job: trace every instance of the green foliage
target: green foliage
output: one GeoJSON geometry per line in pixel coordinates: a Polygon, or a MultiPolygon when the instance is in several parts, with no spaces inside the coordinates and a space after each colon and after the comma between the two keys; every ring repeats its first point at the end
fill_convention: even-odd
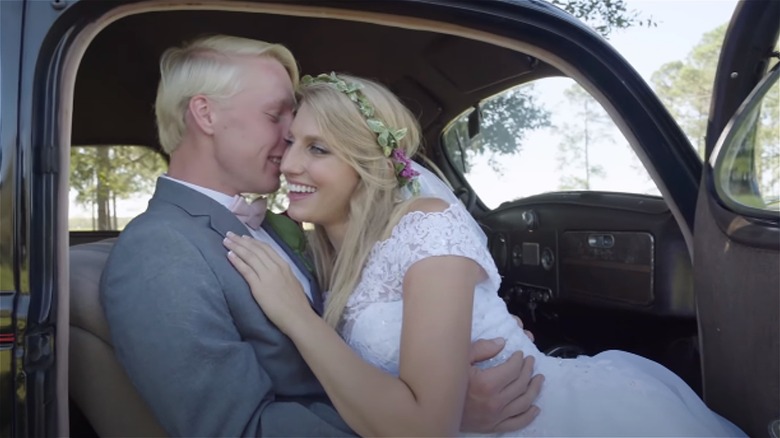
{"type": "Polygon", "coordinates": [[[764,209],[780,210],[780,115],[778,108],[780,101],[780,84],[775,83],[761,101],[760,107],[756,109],[749,121],[745,138],[738,144],[724,146],[735,153],[733,160],[727,167],[727,181],[721,181],[727,186],[729,194],[734,200],[748,206],[764,209]]]}
{"type": "Polygon", "coordinates": [[[547,0],[552,4],[557,6],[571,14],[589,25],[596,31],[607,38],[613,30],[628,28],[634,26],[641,26],[654,27],[657,25],[652,18],[645,18],[641,17],[639,12],[628,9],[625,0],[547,0]]]}
{"type": "Polygon", "coordinates": [[[651,80],[657,94],[680,125],[699,154],[703,158],[704,154],[706,130],[713,84],[719,55],[727,26],[724,24],[703,35],[700,41],[691,51],[683,61],[674,61],[663,65],[652,75],[651,80]]]}
{"type": "MultiPolygon", "coordinates": [[[[550,126],[550,112],[535,99],[533,85],[523,85],[480,103],[479,108],[481,118],[479,134],[473,138],[468,137],[468,113],[461,116],[444,133],[444,143],[459,170],[465,173],[470,170],[470,157],[490,153],[489,162],[495,172],[501,172],[501,167],[497,159],[502,155],[521,153],[523,140],[528,132],[550,126]]],[[[614,30],[637,26],[653,26],[657,24],[650,18],[642,18],[637,10],[629,10],[624,0],[547,0],[590,25],[602,35],[607,36],[614,30]]]]}
{"type": "MultiPolygon", "coordinates": [[[[756,138],[756,147],[755,152],[758,162],[756,179],[759,183],[762,199],[767,206],[775,210],[780,210],[780,84],[776,83],[769,91],[762,103],[756,138]]],[[[776,46],[776,51],[780,50],[776,46]]]]}
{"type": "Polygon", "coordinates": [[[484,102],[480,107],[483,128],[481,129],[482,141],[475,143],[474,147],[477,152],[484,152],[487,148],[500,154],[509,154],[518,152],[522,147],[522,143],[528,131],[550,126],[550,112],[536,100],[533,85],[526,85],[514,89],[484,102]]]}
{"type": "MultiPolygon", "coordinates": [[[[688,54],[685,59],[664,64],[651,76],[651,81],[658,95],[678,122],[703,160],[705,153],[705,138],[715,76],[721,48],[728,25],[724,24],[704,34],[699,42],[688,54]]],[[[763,101],[754,132],[750,133],[737,153],[730,171],[729,188],[732,194],[739,202],[760,208],[765,204],[776,204],[780,187],[780,145],[778,139],[780,128],[780,113],[778,109],[780,93],[776,86],[763,101]]]]}
{"type": "Polygon", "coordinates": [[[13,260],[13,250],[17,245],[14,241],[14,227],[10,226],[14,221],[14,198],[10,189],[10,185],[6,185],[0,192],[0,221],[3,225],[0,229],[0,242],[3,242],[0,246],[0,260],[2,260],[7,264],[0,264],[0,290],[9,291],[16,289],[11,261],[13,260]]]}
{"type": "Polygon", "coordinates": [[[558,146],[558,168],[561,172],[561,179],[559,188],[565,190],[590,190],[592,178],[603,178],[607,175],[603,166],[593,163],[589,157],[595,143],[614,143],[609,133],[609,129],[612,125],[611,120],[599,103],[576,83],[564,91],[564,95],[572,107],[576,108],[575,117],[571,117],[571,122],[564,123],[560,130],[562,139],[558,146]]]}
{"type": "Polygon", "coordinates": [[[149,148],[138,146],[74,146],[71,151],[70,176],[71,186],[77,193],[75,201],[79,204],[93,208],[96,212],[97,230],[117,229],[116,201],[136,197],[141,193],[151,193],[157,177],[165,171],[167,166],[160,153],[149,148]]]}
{"type": "Polygon", "coordinates": [[[479,133],[474,138],[469,138],[468,123],[470,112],[463,115],[444,133],[444,142],[450,150],[450,154],[462,172],[467,173],[470,169],[470,158],[487,153],[491,154],[490,164],[496,172],[502,172],[495,156],[520,153],[525,138],[528,132],[550,126],[550,112],[536,98],[534,84],[527,84],[515,88],[482,102],[479,107],[480,117],[479,133]]]}

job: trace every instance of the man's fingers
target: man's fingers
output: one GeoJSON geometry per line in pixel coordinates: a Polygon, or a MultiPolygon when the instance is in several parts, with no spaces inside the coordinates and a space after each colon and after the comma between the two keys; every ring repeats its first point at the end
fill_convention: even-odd
{"type": "MultiPolygon", "coordinates": [[[[487,373],[491,373],[496,385],[503,394],[508,386],[519,379],[518,378],[527,374],[527,369],[524,369],[526,362],[523,351],[517,351],[510,356],[504,363],[484,371],[487,373]]],[[[509,400],[505,400],[505,402],[509,402],[509,400]]]]}
{"type": "MultiPolygon", "coordinates": [[[[501,395],[503,402],[507,405],[520,398],[529,392],[529,386],[532,379],[535,360],[534,356],[523,357],[517,357],[522,360],[519,370],[514,379],[501,389],[501,395]]],[[[535,399],[538,394],[534,395],[532,393],[531,402],[535,399]]],[[[510,414],[513,415],[520,413],[519,411],[510,414]]],[[[526,405],[526,409],[530,406],[530,402],[526,405]]]]}
{"type": "Polygon", "coordinates": [[[495,433],[514,432],[522,429],[528,426],[538,415],[540,411],[538,407],[532,405],[532,408],[521,414],[507,419],[497,424],[493,431],[495,433]]]}
{"type": "Polygon", "coordinates": [[[505,340],[502,338],[497,338],[493,339],[479,339],[471,344],[471,347],[469,353],[469,360],[471,364],[487,360],[497,355],[505,346],[505,340]]]}
{"type": "Polygon", "coordinates": [[[539,407],[532,405],[540,393],[544,379],[544,375],[536,375],[531,380],[527,390],[523,395],[513,400],[503,410],[510,416],[496,426],[495,432],[504,432],[515,431],[525,427],[530,424],[539,412],[539,407]]]}
{"type": "Polygon", "coordinates": [[[499,391],[495,397],[498,404],[503,407],[503,417],[513,417],[522,413],[529,408],[538,395],[538,392],[531,393],[529,397],[524,397],[530,392],[529,387],[532,377],[535,359],[531,356],[525,357],[520,350],[511,356],[505,363],[495,368],[504,367],[501,374],[497,374],[495,383],[499,391]]]}
{"type": "Polygon", "coordinates": [[[543,378],[541,375],[533,376],[533,367],[535,359],[532,355],[523,360],[523,367],[516,380],[510,383],[507,387],[502,390],[502,398],[506,398],[506,404],[505,408],[508,416],[515,416],[527,410],[531,406],[538,396],[543,378]]]}

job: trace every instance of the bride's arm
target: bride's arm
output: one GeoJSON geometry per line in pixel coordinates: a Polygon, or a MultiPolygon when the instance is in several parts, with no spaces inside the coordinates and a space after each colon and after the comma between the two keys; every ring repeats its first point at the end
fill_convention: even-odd
{"type": "Polygon", "coordinates": [[[366,363],[320,318],[311,311],[305,318],[298,318],[287,326],[288,334],[325,389],[338,411],[349,425],[361,436],[456,436],[458,432],[466,390],[469,365],[468,356],[470,341],[472,306],[474,286],[484,274],[476,263],[464,258],[448,256],[425,259],[413,265],[404,278],[404,314],[400,358],[400,376],[396,378],[366,363]]]}
{"type": "Polygon", "coordinates": [[[365,436],[454,436],[458,433],[467,385],[472,307],[475,284],[486,274],[475,262],[462,257],[448,256],[426,258],[414,264],[407,272],[404,279],[404,314],[400,358],[400,377],[392,376],[365,362],[311,308],[294,277],[289,273],[290,267],[269,248],[251,238],[232,238],[226,245],[231,249],[230,260],[248,281],[253,294],[269,318],[290,337],[323,386],[342,417],[359,434],[365,436]]]}

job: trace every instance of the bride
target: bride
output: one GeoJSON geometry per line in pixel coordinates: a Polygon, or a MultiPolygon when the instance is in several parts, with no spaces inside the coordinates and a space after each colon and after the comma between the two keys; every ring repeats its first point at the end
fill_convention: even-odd
{"type": "Polygon", "coordinates": [[[317,316],[288,267],[271,249],[251,238],[229,235],[225,242],[230,260],[246,279],[257,302],[272,321],[292,339],[346,422],[361,436],[457,436],[467,383],[469,343],[475,338],[503,337],[507,342],[502,354],[481,365],[492,367],[518,350],[536,357],[536,371],[546,376],[537,404],[542,411],[530,425],[507,436],[745,436],[738,428],[706,407],[702,400],[676,375],[659,364],[627,352],[607,351],[592,357],[565,359],[544,356],[518,326],[497,294],[500,279],[479,226],[440,179],[407,158],[416,152],[421,135],[415,119],[393,94],[373,81],[333,73],[303,78],[300,93],[301,104],[290,131],[289,146],[281,165],[289,187],[289,217],[316,225],[310,238],[318,279],[326,293],[324,319],[317,316]]]}

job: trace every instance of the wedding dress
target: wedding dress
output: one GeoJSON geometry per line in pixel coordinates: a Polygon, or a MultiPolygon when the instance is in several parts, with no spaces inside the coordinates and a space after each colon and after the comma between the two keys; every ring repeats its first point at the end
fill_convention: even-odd
{"type": "Polygon", "coordinates": [[[546,376],[541,393],[536,403],[541,409],[539,416],[526,428],[502,436],[745,436],[738,428],[709,409],[695,393],[676,375],[659,364],[630,353],[619,351],[606,351],[592,357],[581,356],[573,360],[544,356],[519,327],[497,292],[501,280],[486,245],[484,233],[457,199],[449,198],[450,206],[444,212],[412,212],[405,215],[394,228],[390,237],[378,243],[372,248],[358,285],[348,302],[340,332],[342,337],[364,360],[393,375],[399,375],[399,358],[402,318],[403,278],[410,265],[427,257],[454,255],[471,258],[483,268],[488,277],[475,288],[471,339],[504,337],[507,345],[498,356],[479,365],[483,367],[496,366],[518,350],[536,358],[535,372],[546,376]]]}

